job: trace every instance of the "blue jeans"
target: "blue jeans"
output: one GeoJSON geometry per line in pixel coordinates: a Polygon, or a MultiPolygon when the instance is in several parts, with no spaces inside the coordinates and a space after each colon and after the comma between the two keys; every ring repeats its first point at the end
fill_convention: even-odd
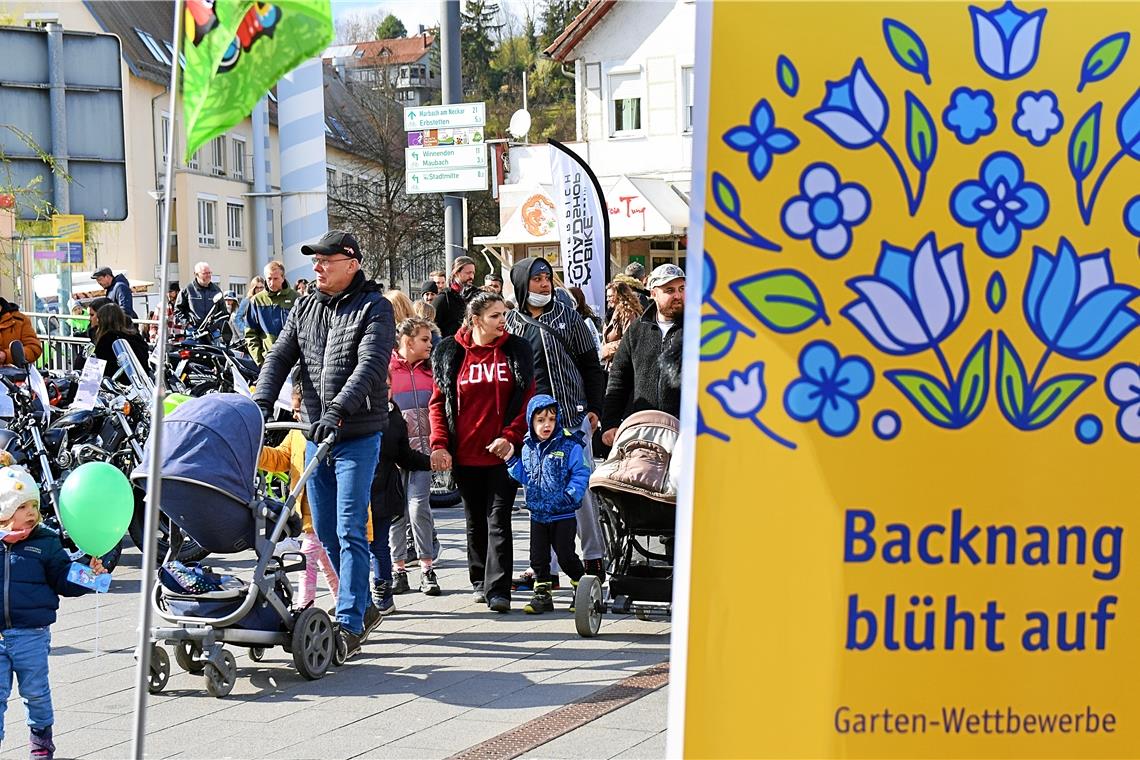
{"type": "Polygon", "coordinates": [[[376,581],[385,581],[390,584],[392,580],[392,557],[389,545],[389,530],[392,518],[386,516],[382,517],[377,516],[374,509],[372,516],[373,539],[369,547],[372,557],[371,568],[376,581]]]}
{"type": "Polygon", "coordinates": [[[54,721],[51,699],[48,666],[48,656],[50,648],[50,630],[46,627],[36,628],[15,628],[2,631],[0,641],[0,741],[3,741],[3,719],[8,699],[11,693],[14,674],[18,680],[19,690],[26,709],[28,726],[39,729],[51,726],[54,721]]]}
{"type": "MultiPolygon", "coordinates": [[[[318,465],[306,488],[314,527],[320,541],[324,544],[331,561],[337,566],[340,580],[336,617],[343,628],[355,634],[363,632],[363,616],[369,602],[369,552],[366,531],[371,485],[379,456],[381,433],[377,433],[340,442],[333,446],[330,456],[318,465]]],[[[317,444],[308,441],[306,448],[306,465],[311,461],[317,450],[317,444]]]]}

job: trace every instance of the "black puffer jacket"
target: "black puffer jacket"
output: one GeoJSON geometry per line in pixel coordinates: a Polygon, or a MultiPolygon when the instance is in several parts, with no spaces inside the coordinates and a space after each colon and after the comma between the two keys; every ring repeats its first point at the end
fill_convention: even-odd
{"type": "Polygon", "coordinates": [[[299,363],[302,392],[302,420],[310,423],[317,420],[330,408],[340,413],[342,420],[342,438],[350,439],[385,430],[388,418],[387,367],[394,343],[395,327],[392,307],[376,284],[366,280],[361,271],[346,290],[334,297],[315,291],[297,300],[260,373],[254,400],[264,408],[272,405],[292,368],[299,363]]]}
{"type": "Polygon", "coordinates": [[[635,412],[649,409],[662,411],[679,418],[680,408],[683,326],[679,323],[670,329],[664,339],[656,320],[657,310],[654,303],[642,316],[627,327],[612,362],[601,422],[602,431],[618,427],[625,418],[635,412]]]}
{"type": "Polygon", "coordinates": [[[381,442],[380,457],[371,486],[371,508],[374,519],[387,517],[391,519],[403,514],[406,508],[406,493],[400,468],[404,471],[426,471],[431,469],[429,457],[411,447],[407,427],[400,409],[394,402],[390,402],[387,428],[381,442]]]}
{"type": "Polygon", "coordinates": [[[471,286],[467,286],[460,291],[455,290],[450,284],[433,300],[432,305],[436,312],[435,321],[440,330],[442,337],[449,337],[454,335],[462,325],[465,317],[467,304],[480,290],[471,286]]]}

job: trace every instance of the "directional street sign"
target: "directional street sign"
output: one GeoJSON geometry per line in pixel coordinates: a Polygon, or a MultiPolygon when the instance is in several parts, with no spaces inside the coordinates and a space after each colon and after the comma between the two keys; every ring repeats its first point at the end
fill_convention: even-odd
{"type": "Polygon", "coordinates": [[[413,194],[488,190],[488,170],[485,166],[440,170],[436,169],[410,170],[406,171],[406,193],[413,194]]]}
{"type": "Polygon", "coordinates": [[[488,162],[486,144],[465,145],[430,147],[420,147],[406,148],[406,170],[433,169],[450,169],[470,167],[486,167],[488,162]]]}
{"type": "Polygon", "coordinates": [[[466,127],[485,127],[485,102],[432,106],[409,106],[404,108],[404,131],[411,131],[429,129],[448,129],[466,127]]]}

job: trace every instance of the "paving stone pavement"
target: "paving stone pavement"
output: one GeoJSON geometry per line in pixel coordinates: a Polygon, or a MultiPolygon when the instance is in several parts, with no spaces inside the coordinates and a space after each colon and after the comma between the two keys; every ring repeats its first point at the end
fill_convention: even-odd
{"type": "MultiPolygon", "coordinates": [[[[434,598],[415,593],[396,597],[398,612],[386,619],[354,660],[314,682],[303,681],[284,650],[268,650],[259,664],[237,647],[238,680],[230,697],[215,700],[206,693],[201,676],[189,675],[172,663],[172,676],[163,693],[148,697],[146,757],[151,758],[395,758],[443,758],[509,730],[668,659],[669,621],[606,615],[600,637],[582,640],[575,633],[568,589],[555,592],[557,611],[535,617],[521,613],[528,594],[516,594],[512,613],[498,616],[472,601],[466,574],[462,510],[446,509],[435,512],[443,553],[437,573],[444,594],[434,598]]],[[[109,594],[63,600],[50,658],[58,758],[126,758],[131,748],[140,554],[127,548],[109,594]]],[[[665,687],[526,754],[535,758],[664,757],[665,687]]],[[[14,690],[4,722],[6,739],[0,747],[0,759],[27,757],[24,707],[14,690]]],[[[514,518],[516,572],[526,566],[528,521],[524,511],[514,518]]],[[[242,571],[253,563],[245,556],[210,560],[214,566],[242,571]]],[[[408,571],[414,589],[419,580],[416,567],[408,571]]],[[[318,604],[331,605],[324,588],[318,604]]]]}

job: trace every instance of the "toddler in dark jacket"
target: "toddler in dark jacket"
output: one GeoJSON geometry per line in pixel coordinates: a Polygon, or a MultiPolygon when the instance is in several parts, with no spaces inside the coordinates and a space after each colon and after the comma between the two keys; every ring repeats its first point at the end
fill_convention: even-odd
{"type": "Polygon", "coordinates": [[[584,566],[574,550],[577,530],[575,512],[580,506],[588,486],[590,470],[585,458],[585,450],[577,435],[564,428],[558,403],[551,395],[537,394],[528,403],[529,430],[524,438],[520,452],[507,462],[510,475],[524,486],[527,505],[531,517],[530,536],[530,566],[534,570],[536,581],[532,599],[524,608],[525,613],[534,614],[554,610],[550,582],[536,580],[549,578],[552,548],[560,564],[575,586],[584,572],[584,566]]]}
{"type": "MultiPolygon", "coordinates": [[[[3,467],[0,471],[0,546],[2,550],[0,569],[0,604],[3,608],[0,635],[0,743],[3,739],[3,718],[15,675],[27,712],[27,722],[31,730],[30,757],[51,759],[55,749],[52,739],[53,714],[48,669],[48,655],[50,648],[50,626],[55,622],[60,596],[80,596],[90,590],[67,580],[71,564],[58,534],[42,525],[39,508],[40,496],[36,482],[23,467],[3,467]]],[[[96,573],[105,572],[96,558],[90,562],[96,573]]]]}

